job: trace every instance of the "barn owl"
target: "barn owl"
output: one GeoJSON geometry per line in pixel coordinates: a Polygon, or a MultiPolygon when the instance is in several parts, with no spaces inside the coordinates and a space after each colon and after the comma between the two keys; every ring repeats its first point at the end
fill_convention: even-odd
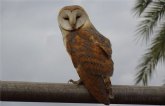
{"type": "Polygon", "coordinates": [[[110,104],[110,99],[114,98],[113,97],[110,77],[112,76],[113,72],[113,62],[111,58],[112,51],[110,41],[105,37],[98,32],[92,24],[87,14],[83,8],[77,5],[74,5],[70,6],[66,6],[61,9],[58,16],[58,22],[62,33],[64,44],[70,56],[74,66],[80,78],[80,80],[76,81],[71,80],[69,81],[75,84],[80,84],[82,83],[92,96],[99,102],[107,105],[110,104]]]}

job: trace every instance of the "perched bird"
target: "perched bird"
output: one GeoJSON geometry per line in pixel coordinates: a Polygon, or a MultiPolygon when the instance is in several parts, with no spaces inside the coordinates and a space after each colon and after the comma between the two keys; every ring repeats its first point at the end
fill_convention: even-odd
{"type": "Polygon", "coordinates": [[[99,102],[107,105],[110,104],[110,98],[114,98],[113,97],[110,78],[112,76],[113,72],[113,62],[111,58],[112,51],[110,41],[105,37],[97,31],[90,21],[88,16],[84,9],[81,7],[77,5],[73,5],[71,6],[66,6],[61,9],[58,16],[58,22],[62,33],[64,44],[72,60],[74,66],[80,78],[80,80],[76,81],[71,80],[69,81],[78,84],[83,83],[83,84],[88,90],[91,95],[99,102]]]}

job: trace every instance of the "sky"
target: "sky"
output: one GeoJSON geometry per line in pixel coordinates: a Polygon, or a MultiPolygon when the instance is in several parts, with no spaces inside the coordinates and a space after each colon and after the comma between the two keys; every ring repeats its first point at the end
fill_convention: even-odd
{"type": "MultiPolygon", "coordinates": [[[[66,83],[70,78],[75,80],[79,79],[77,74],[73,66],[70,58],[66,51],[63,43],[62,36],[60,30],[58,26],[57,18],[59,10],[63,7],[67,5],[74,5],[76,4],[81,6],[85,9],[89,16],[91,21],[98,31],[105,36],[111,40],[113,53],[112,56],[114,63],[114,74],[112,78],[112,85],[134,85],[135,80],[136,68],[140,59],[145,52],[147,45],[141,43],[137,43],[135,35],[136,26],[140,20],[133,15],[132,9],[135,3],[135,0],[1,0],[0,12],[0,24],[1,35],[0,38],[0,79],[6,81],[17,81],[40,82],[62,83],[66,83]]],[[[49,103],[15,102],[1,102],[0,106],[88,106],[94,106],[97,104],[78,104],[56,103],[49,103]]],[[[157,67],[152,79],[149,84],[150,85],[159,86],[163,84],[163,78],[165,78],[165,71],[162,70],[165,68],[161,63],[157,67]]],[[[96,106],[102,106],[101,104],[96,106]]]]}

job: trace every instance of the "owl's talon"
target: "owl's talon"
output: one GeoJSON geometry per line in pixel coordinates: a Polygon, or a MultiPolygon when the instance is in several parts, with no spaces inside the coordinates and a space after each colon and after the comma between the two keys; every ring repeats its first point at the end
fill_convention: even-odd
{"type": "Polygon", "coordinates": [[[73,83],[75,81],[71,79],[67,82],[69,83],[73,83]]]}
{"type": "Polygon", "coordinates": [[[82,83],[82,81],[81,80],[75,81],[71,79],[67,82],[70,83],[72,83],[77,85],[81,85],[82,83]]]}

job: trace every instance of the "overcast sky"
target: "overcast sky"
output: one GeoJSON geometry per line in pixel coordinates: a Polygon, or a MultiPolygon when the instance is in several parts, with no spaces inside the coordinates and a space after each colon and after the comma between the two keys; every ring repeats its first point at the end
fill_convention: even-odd
{"type": "MultiPolygon", "coordinates": [[[[87,12],[89,16],[91,21],[98,30],[101,33],[108,38],[109,38],[112,44],[113,54],[112,56],[115,64],[114,70],[114,74],[111,82],[115,85],[133,85],[136,71],[135,69],[141,56],[145,53],[146,45],[135,42],[135,31],[138,19],[134,17],[131,10],[134,4],[134,0],[1,0],[1,14],[0,19],[2,24],[0,24],[1,34],[0,53],[1,57],[0,58],[1,80],[14,81],[21,81],[42,82],[65,83],[71,78],[75,80],[79,79],[77,74],[73,66],[70,58],[65,49],[63,42],[61,33],[58,26],[57,19],[58,13],[60,9],[64,6],[77,4],[82,6],[87,12]]],[[[86,106],[89,104],[72,104],[50,103],[41,103],[7,102],[2,102],[0,105],[5,106],[86,106]]],[[[149,84],[152,85],[162,85],[163,81],[163,78],[165,78],[165,71],[163,71],[164,66],[161,64],[157,66],[157,70],[149,84]]],[[[95,106],[94,104],[89,106],[95,106]]]]}

